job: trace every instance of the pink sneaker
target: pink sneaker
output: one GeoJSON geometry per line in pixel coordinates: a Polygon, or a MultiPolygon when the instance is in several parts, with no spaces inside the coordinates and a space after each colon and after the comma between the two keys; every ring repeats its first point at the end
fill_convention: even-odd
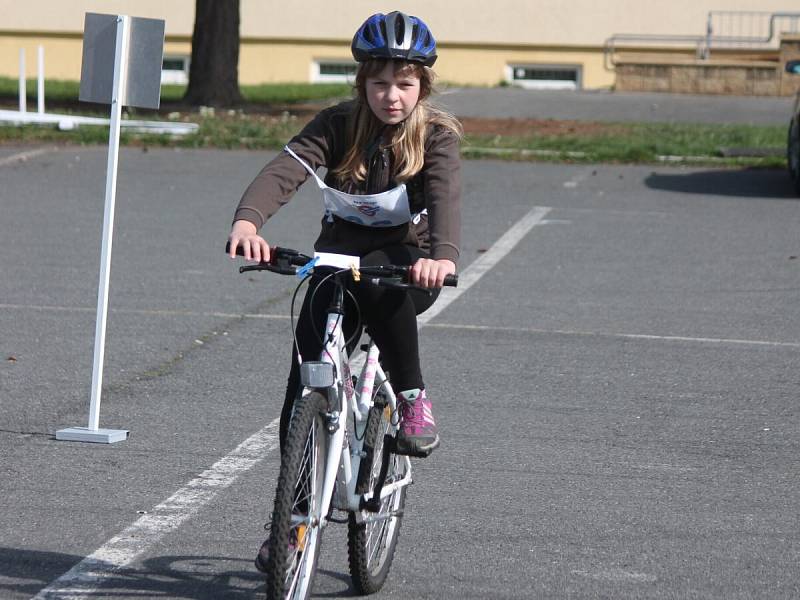
{"type": "Polygon", "coordinates": [[[425,390],[414,389],[400,393],[398,397],[398,409],[400,416],[399,430],[396,441],[396,454],[420,457],[427,457],[439,444],[440,440],[432,412],[431,404],[427,399],[425,390]]]}

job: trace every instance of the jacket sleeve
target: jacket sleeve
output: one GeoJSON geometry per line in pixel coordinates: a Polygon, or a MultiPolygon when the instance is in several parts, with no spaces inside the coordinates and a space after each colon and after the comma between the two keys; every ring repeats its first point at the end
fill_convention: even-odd
{"type": "MultiPolygon", "coordinates": [[[[286,204],[310,175],[302,165],[285,151],[281,152],[263,168],[245,191],[235,212],[234,221],[242,219],[252,222],[260,229],[269,218],[275,214],[280,207],[286,204]]],[[[300,133],[290,140],[288,146],[314,170],[329,164],[332,135],[330,119],[332,110],[328,109],[318,114],[300,133]]]]}
{"type": "Polygon", "coordinates": [[[451,132],[445,131],[436,133],[430,137],[427,145],[423,175],[425,200],[428,214],[431,259],[448,259],[457,264],[460,252],[461,222],[461,183],[459,137],[451,132]]]}

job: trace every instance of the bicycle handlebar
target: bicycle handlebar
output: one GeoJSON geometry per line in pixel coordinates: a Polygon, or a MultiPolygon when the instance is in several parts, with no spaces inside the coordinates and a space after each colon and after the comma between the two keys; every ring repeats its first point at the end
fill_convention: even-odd
{"type": "MultiPolygon", "coordinates": [[[[295,275],[298,271],[293,267],[301,267],[306,265],[314,259],[295,250],[276,246],[270,249],[270,260],[260,262],[254,265],[247,265],[239,267],[240,272],[267,270],[273,272],[286,275],[295,275]]],[[[425,288],[420,288],[407,283],[411,265],[387,265],[383,266],[363,266],[359,268],[360,273],[369,278],[370,282],[378,286],[405,289],[411,288],[429,291],[425,288]],[[403,282],[396,281],[399,277],[403,282]]],[[[457,287],[458,281],[458,274],[446,275],[444,282],[445,286],[457,287]]],[[[236,250],[237,256],[244,256],[243,250],[239,245],[236,250]]],[[[230,253],[230,241],[226,246],[226,253],[230,253]]]]}

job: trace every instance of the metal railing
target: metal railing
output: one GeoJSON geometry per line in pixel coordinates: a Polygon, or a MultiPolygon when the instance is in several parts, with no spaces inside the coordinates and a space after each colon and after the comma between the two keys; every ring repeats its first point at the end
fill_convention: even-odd
{"type": "Polygon", "coordinates": [[[787,32],[796,33],[800,30],[800,12],[784,12],[774,13],[759,11],[709,11],[707,18],[705,35],[633,34],[614,34],[604,43],[604,53],[606,68],[613,69],[616,65],[615,53],[622,48],[646,48],[673,49],[683,52],[692,49],[697,59],[710,59],[711,49],[731,49],[764,50],[777,48],[779,41],[779,34],[787,32]],[[778,23],[788,23],[787,28],[778,29],[778,23]]]}
{"type": "Polygon", "coordinates": [[[721,42],[725,48],[736,47],[757,49],[764,48],[776,48],[778,44],[778,33],[797,33],[800,29],[800,13],[796,12],[773,13],[762,11],[710,11],[707,18],[706,33],[706,47],[709,51],[716,42],[721,42]],[[787,24],[788,28],[784,27],[777,29],[778,22],[787,24]]]}

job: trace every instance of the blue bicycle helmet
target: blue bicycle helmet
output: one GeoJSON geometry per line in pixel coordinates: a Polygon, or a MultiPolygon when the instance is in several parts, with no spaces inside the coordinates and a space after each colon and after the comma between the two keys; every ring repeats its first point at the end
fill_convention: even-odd
{"type": "Polygon", "coordinates": [[[435,39],[426,24],[419,18],[397,11],[386,14],[378,13],[368,18],[357,31],[351,45],[352,54],[357,62],[365,62],[372,59],[399,59],[421,63],[425,66],[431,67],[437,59],[435,39]]]}

